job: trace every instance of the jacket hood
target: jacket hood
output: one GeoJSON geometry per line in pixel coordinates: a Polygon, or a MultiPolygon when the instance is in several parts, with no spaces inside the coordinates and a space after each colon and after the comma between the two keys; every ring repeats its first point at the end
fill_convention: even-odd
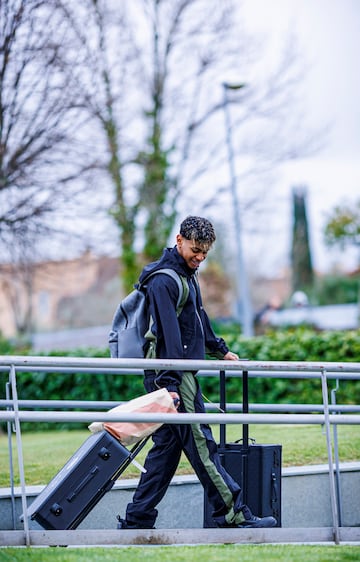
{"type": "Polygon", "coordinates": [[[180,255],[177,250],[176,245],[172,248],[166,248],[163,253],[160,259],[145,266],[139,278],[141,284],[147,276],[157,270],[165,268],[169,268],[175,270],[178,274],[186,277],[190,277],[195,274],[195,270],[188,267],[184,259],[180,255]]]}

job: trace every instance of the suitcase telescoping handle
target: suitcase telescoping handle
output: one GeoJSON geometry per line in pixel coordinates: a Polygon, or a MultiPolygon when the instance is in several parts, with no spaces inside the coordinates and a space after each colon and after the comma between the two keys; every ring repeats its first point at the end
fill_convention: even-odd
{"type": "MultiPolygon", "coordinates": [[[[243,385],[242,390],[242,413],[249,413],[249,400],[248,396],[249,392],[248,387],[248,371],[242,371],[242,381],[243,385]]],[[[220,371],[220,407],[225,414],[226,410],[226,376],[225,371],[220,371]]],[[[243,445],[246,449],[249,444],[249,431],[248,424],[243,424],[242,429],[243,436],[242,437],[243,445]]],[[[224,448],[226,443],[226,424],[220,424],[220,447],[224,448]]]]}
{"type": "MultiPolygon", "coordinates": [[[[249,403],[248,380],[248,371],[243,371],[242,377],[243,381],[243,407],[242,409],[243,413],[249,413],[249,403]]],[[[248,424],[243,424],[242,428],[243,432],[243,443],[244,447],[248,448],[249,444],[249,428],[248,424]]]]}
{"type": "MultiPolygon", "coordinates": [[[[226,380],[225,371],[220,371],[220,406],[221,412],[225,413],[226,411],[226,380]]],[[[226,424],[220,424],[220,446],[223,450],[225,448],[226,440],[226,424]]]]}
{"type": "MultiPolygon", "coordinates": [[[[248,457],[249,437],[248,424],[243,424],[242,429],[242,438],[243,444],[241,458],[241,482],[242,496],[245,504],[247,501],[248,465],[248,457]]],[[[242,373],[242,384],[243,382],[242,391],[242,409],[243,413],[249,413],[248,384],[248,371],[244,370],[242,373]]],[[[220,407],[225,414],[226,411],[226,378],[225,371],[220,371],[220,407]]],[[[221,447],[224,451],[226,447],[226,424],[220,424],[220,449],[221,447]]]]}

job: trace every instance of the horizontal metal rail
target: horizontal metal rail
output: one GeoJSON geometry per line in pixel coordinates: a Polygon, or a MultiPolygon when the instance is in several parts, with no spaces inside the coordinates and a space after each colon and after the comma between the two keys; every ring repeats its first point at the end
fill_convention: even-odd
{"type": "Polygon", "coordinates": [[[124,374],[136,368],[141,374],[144,369],[157,370],[180,370],[199,371],[200,376],[203,372],[213,372],[226,371],[227,374],[237,372],[240,376],[243,371],[260,373],[265,372],[269,373],[277,371],[279,375],[285,372],[288,376],[292,373],[306,373],[317,378],[322,371],[326,371],[327,375],[334,373],[338,375],[345,374],[348,379],[350,374],[358,375],[354,378],[360,378],[360,363],[346,362],[299,362],[271,361],[267,362],[242,360],[236,361],[210,360],[186,360],[136,359],[85,358],[73,357],[14,356],[0,356],[0,371],[8,371],[13,365],[18,372],[34,368],[38,370],[44,368],[58,370],[65,368],[73,370],[82,369],[103,372],[104,368],[119,375],[119,370],[124,370],[124,374]]]}
{"type": "MultiPolygon", "coordinates": [[[[282,528],[274,527],[275,528],[251,529],[221,528],[169,529],[131,529],[124,531],[105,529],[98,529],[94,530],[82,529],[56,531],[52,530],[33,530],[28,533],[31,545],[39,547],[52,546],[100,546],[149,546],[196,545],[225,544],[229,545],[252,544],[287,544],[296,543],[300,544],[321,543],[327,544],[333,540],[333,529],[329,527],[282,528]]],[[[0,531],[0,546],[25,546],[24,533],[20,531],[0,531]]],[[[352,544],[357,545],[360,541],[360,527],[341,527],[339,531],[339,540],[344,544],[352,544]]],[[[140,552],[137,558],[143,556],[146,560],[146,552],[140,552]]],[[[172,551],[173,559],[177,559],[176,552],[172,551]]],[[[341,550],[337,554],[340,561],[341,550]]],[[[225,555],[221,556],[216,559],[224,559],[225,555]]],[[[355,548],[352,560],[355,560],[355,548]]],[[[334,559],[330,553],[328,559],[334,559]]],[[[121,561],[121,550],[118,557],[121,561]]],[[[66,553],[62,558],[66,561],[66,553]]],[[[241,551],[238,558],[241,559],[241,551]]]]}
{"type": "MultiPolygon", "coordinates": [[[[164,545],[169,546],[180,545],[241,544],[286,544],[297,543],[301,544],[318,543],[327,544],[333,540],[333,531],[332,527],[304,528],[276,528],[250,529],[223,528],[169,529],[131,529],[124,531],[105,529],[99,529],[93,530],[81,529],[56,531],[52,530],[33,530],[28,533],[31,545],[39,547],[52,546],[106,546],[149,546],[164,545]]],[[[0,546],[25,546],[24,533],[20,531],[0,531],[0,546]]],[[[342,543],[357,545],[360,541],[360,527],[341,527],[339,531],[339,539],[342,543]]],[[[138,557],[142,556],[146,557],[146,552],[140,552],[138,557]]],[[[172,551],[173,559],[177,559],[176,552],[172,551]]],[[[341,549],[338,553],[338,560],[341,560],[341,549]]],[[[355,549],[351,560],[355,560],[355,549]]],[[[334,559],[330,553],[328,559],[334,559]]],[[[118,557],[121,561],[121,550],[118,557]]],[[[66,553],[62,558],[66,561],[66,553]]],[[[220,560],[225,557],[220,555],[220,560]]]]}
{"type": "MultiPolygon", "coordinates": [[[[18,400],[19,408],[44,409],[84,409],[105,410],[113,408],[127,402],[115,401],[55,400],[18,400]]],[[[321,404],[295,404],[291,403],[283,404],[250,403],[248,409],[255,412],[296,412],[300,413],[313,412],[324,412],[324,406],[321,404]]],[[[353,404],[338,404],[330,406],[332,413],[339,412],[360,412],[360,405],[353,404]]],[[[234,411],[242,412],[244,406],[240,403],[227,403],[226,408],[227,412],[234,411]]],[[[221,407],[220,403],[211,402],[205,404],[205,409],[209,411],[215,410],[220,411],[221,407]]],[[[0,408],[11,408],[13,404],[12,400],[5,400],[0,399],[0,408]]]]}
{"type": "MultiPolygon", "coordinates": [[[[78,412],[66,412],[60,411],[44,412],[26,411],[22,410],[17,413],[12,411],[0,411],[0,421],[14,421],[16,417],[23,422],[81,422],[90,423],[95,421],[106,422],[137,422],[142,423],[147,422],[156,423],[179,424],[200,423],[207,424],[311,424],[322,425],[326,422],[324,414],[260,414],[200,413],[196,414],[184,413],[179,414],[163,413],[132,413],[128,412],[120,413],[102,413],[90,411],[78,412]]],[[[343,425],[360,425],[360,415],[336,414],[328,417],[330,424],[343,425]]]]}
{"type": "MultiPolygon", "coordinates": [[[[17,372],[45,372],[48,374],[68,374],[78,373],[116,375],[132,376],[137,375],[143,375],[144,369],[148,369],[148,363],[143,369],[133,368],[121,368],[117,369],[113,367],[109,368],[105,366],[94,367],[76,366],[72,367],[50,366],[43,365],[39,366],[32,366],[16,367],[17,372]]],[[[274,370],[270,371],[248,371],[248,378],[267,378],[318,379],[320,373],[316,370],[313,372],[306,372],[306,378],[302,372],[300,372],[290,369],[289,370],[279,371],[274,370]]],[[[360,373],[343,371],[344,372],[329,372],[326,379],[349,380],[360,380],[360,373]]],[[[196,374],[200,377],[216,377],[221,367],[211,370],[200,369],[196,374]]],[[[226,378],[242,378],[243,371],[238,368],[226,373],[226,378]]],[[[0,365],[0,372],[10,372],[10,365],[0,365]]]]}

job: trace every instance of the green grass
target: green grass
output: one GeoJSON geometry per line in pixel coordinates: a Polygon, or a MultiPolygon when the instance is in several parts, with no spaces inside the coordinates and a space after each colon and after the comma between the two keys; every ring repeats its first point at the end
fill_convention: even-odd
{"type": "Polygon", "coordinates": [[[45,549],[41,548],[10,548],[0,549],[0,561],[5,562],[62,562],[113,562],[117,560],[126,560],[126,562],[138,562],[143,560],[145,555],[147,562],[201,562],[205,560],[209,562],[257,562],[261,560],[267,562],[358,562],[360,555],[360,546],[349,546],[311,545],[307,546],[297,545],[210,545],[208,546],[181,546],[147,547],[95,548],[58,548],[50,547],[45,549]]]}
{"type": "MultiPolygon", "coordinates": [[[[85,429],[80,431],[54,431],[27,433],[22,433],[23,453],[26,485],[42,485],[48,483],[90,434],[89,430],[85,429]]],[[[321,426],[290,425],[251,425],[249,431],[250,437],[255,439],[257,443],[282,444],[282,467],[327,463],[327,448],[325,434],[321,426]]],[[[360,460],[360,431],[358,426],[344,426],[338,426],[339,457],[341,462],[360,460]]],[[[8,439],[6,434],[0,434],[0,487],[9,487],[9,466],[8,439]]],[[[234,441],[241,438],[242,434],[241,425],[227,425],[226,438],[227,442],[234,441]]],[[[15,485],[19,485],[19,478],[15,435],[12,439],[13,445],[15,485]]],[[[183,456],[176,474],[190,474],[192,470],[186,458],[183,456]]],[[[139,476],[139,470],[131,464],[123,474],[121,478],[133,478],[139,476]]],[[[143,463],[147,450],[152,445],[150,441],[137,458],[138,462],[143,463]]],[[[218,441],[219,426],[214,426],[214,436],[218,441]]]]}

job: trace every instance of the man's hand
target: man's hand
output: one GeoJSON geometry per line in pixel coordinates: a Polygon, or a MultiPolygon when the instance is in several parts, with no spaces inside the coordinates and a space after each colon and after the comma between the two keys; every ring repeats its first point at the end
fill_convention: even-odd
{"type": "Polygon", "coordinates": [[[232,360],[236,361],[239,360],[239,356],[236,354],[230,351],[229,350],[223,358],[225,360],[232,360]]]}
{"type": "Polygon", "coordinates": [[[178,408],[180,404],[180,397],[178,393],[174,392],[169,392],[169,393],[173,399],[175,407],[178,409],[178,408]]]}

